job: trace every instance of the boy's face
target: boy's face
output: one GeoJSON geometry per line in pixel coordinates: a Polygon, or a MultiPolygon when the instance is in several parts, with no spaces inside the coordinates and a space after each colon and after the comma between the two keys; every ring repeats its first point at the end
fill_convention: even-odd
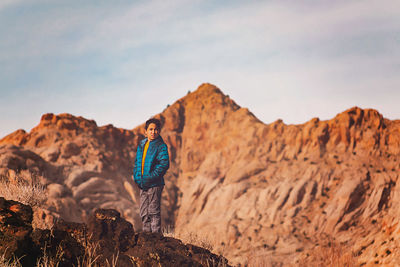
{"type": "Polygon", "coordinates": [[[156,125],[157,124],[151,123],[150,123],[146,131],[145,132],[147,137],[149,141],[152,141],[156,139],[159,135],[159,130],[156,125]]]}

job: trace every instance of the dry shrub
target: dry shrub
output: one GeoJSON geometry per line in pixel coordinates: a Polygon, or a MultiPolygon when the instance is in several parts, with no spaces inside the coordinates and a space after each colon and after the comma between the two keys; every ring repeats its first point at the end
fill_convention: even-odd
{"type": "Polygon", "coordinates": [[[46,202],[47,196],[47,192],[45,186],[44,186],[38,182],[28,182],[22,179],[16,179],[11,181],[6,177],[0,177],[0,196],[1,196],[8,200],[12,200],[20,202],[33,208],[37,207],[41,207],[46,202]]]}
{"type": "MultiPolygon", "coordinates": [[[[44,208],[47,200],[47,191],[45,186],[40,183],[38,177],[32,173],[28,181],[20,176],[16,175],[13,177],[4,176],[0,176],[0,196],[8,200],[18,201],[23,204],[31,206],[34,214],[46,211],[42,208],[44,208]]],[[[51,219],[44,220],[35,215],[33,218],[32,225],[33,228],[50,229],[53,223],[48,221],[51,219]]]]}

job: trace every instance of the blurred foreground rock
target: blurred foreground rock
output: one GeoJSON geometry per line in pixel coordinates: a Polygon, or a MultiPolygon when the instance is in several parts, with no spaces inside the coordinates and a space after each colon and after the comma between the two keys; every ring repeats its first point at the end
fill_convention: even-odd
{"type": "Polygon", "coordinates": [[[19,259],[23,266],[35,266],[38,259],[44,255],[50,255],[59,260],[59,266],[70,266],[77,265],[77,259],[83,255],[85,249],[67,232],[55,229],[51,231],[50,230],[32,229],[32,211],[31,207],[15,201],[8,201],[0,196],[0,253],[5,254],[6,258],[13,259],[11,258],[19,259]]]}
{"type": "Polygon", "coordinates": [[[100,209],[90,216],[87,224],[58,221],[52,230],[32,229],[32,207],[13,201],[9,201],[0,197],[0,253],[9,259],[18,258],[23,266],[36,266],[37,261],[46,256],[50,259],[58,262],[60,267],[83,265],[90,261],[95,262],[96,266],[104,266],[117,262],[117,266],[125,267],[130,266],[217,266],[228,263],[226,259],[216,255],[205,249],[191,245],[185,245],[179,240],[168,237],[164,237],[160,234],[142,233],[136,233],[130,223],[123,219],[117,211],[110,209],[100,209]]]}

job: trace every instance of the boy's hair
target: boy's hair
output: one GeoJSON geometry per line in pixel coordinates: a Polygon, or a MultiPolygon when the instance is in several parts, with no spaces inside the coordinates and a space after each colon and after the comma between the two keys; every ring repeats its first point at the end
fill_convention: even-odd
{"type": "Polygon", "coordinates": [[[147,130],[150,124],[153,123],[155,124],[157,129],[160,130],[161,130],[161,124],[160,120],[154,118],[150,118],[152,119],[147,120],[145,124],[145,130],[147,130]]]}

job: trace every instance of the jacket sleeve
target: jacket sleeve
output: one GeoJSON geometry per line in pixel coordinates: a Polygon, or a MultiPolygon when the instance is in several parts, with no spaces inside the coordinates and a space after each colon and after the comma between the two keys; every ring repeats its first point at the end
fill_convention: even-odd
{"type": "Polygon", "coordinates": [[[134,164],[133,171],[133,175],[135,183],[139,184],[141,177],[141,166],[140,151],[140,144],[137,149],[137,151],[134,164]]]}
{"type": "Polygon", "coordinates": [[[156,157],[157,161],[157,164],[154,169],[150,174],[152,179],[158,178],[163,176],[165,174],[169,167],[169,158],[168,149],[166,144],[162,144],[159,151],[158,152],[156,157]]]}

